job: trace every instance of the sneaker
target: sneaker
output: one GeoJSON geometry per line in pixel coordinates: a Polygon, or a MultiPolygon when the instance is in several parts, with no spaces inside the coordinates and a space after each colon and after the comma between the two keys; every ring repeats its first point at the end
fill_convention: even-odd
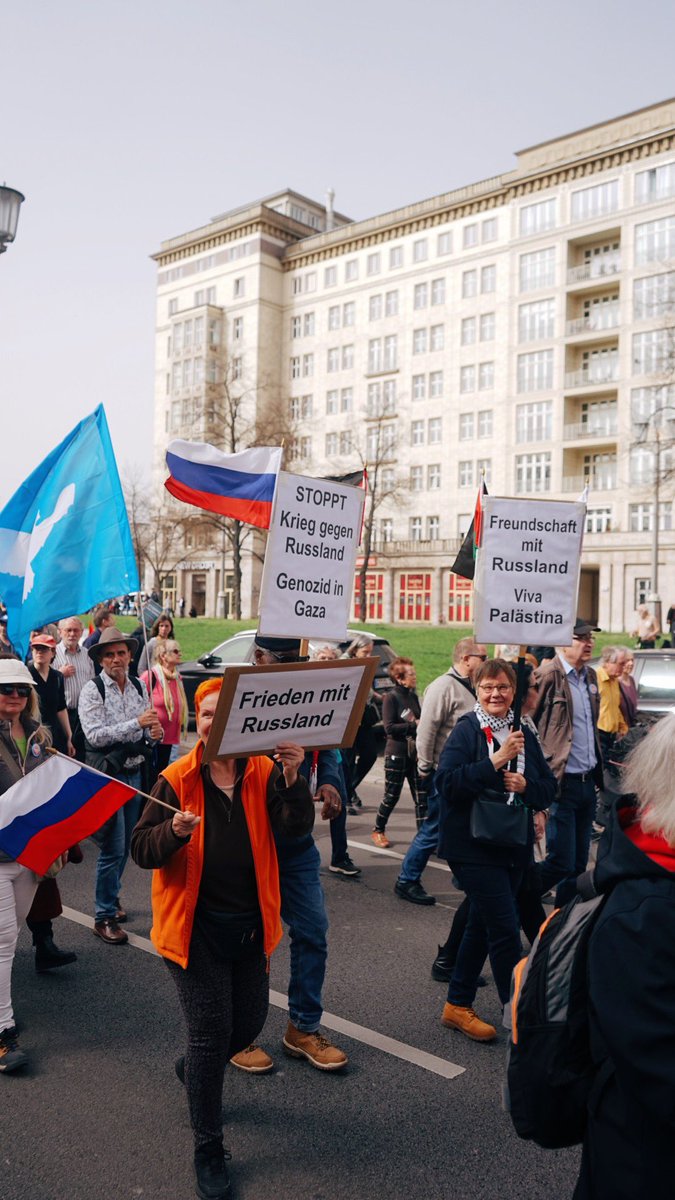
{"type": "Polygon", "coordinates": [[[304,1033],[298,1029],[289,1021],[283,1040],[284,1051],[291,1057],[307,1059],[313,1066],[321,1070],[328,1071],[338,1070],[346,1066],[348,1059],[345,1053],[336,1047],[323,1035],[318,1031],[310,1033],[304,1033]]]}
{"type": "Polygon", "coordinates": [[[361,869],[356,866],[347,853],[342,859],[335,863],[331,863],[329,867],[329,872],[338,873],[347,876],[353,877],[357,876],[361,873],[361,869]]]}
{"type": "Polygon", "coordinates": [[[462,1032],[472,1040],[483,1042],[493,1041],[497,1035],[495,1027],[479,1018],[472,1008],[454,1005],[446,1002],[443,1011],[441,1021],[444,1026],[457,1029],[462,1032]]]}
{"type": "Polygon", "coordinates": [[[248,1073],[259,1074],[266,1073],[272,1070],[274,1065],[273,1060],[263,1049],[253,1044],[231,1058],[230,1063],[237,1068],[248,1073]]]}
{"type": "Polygon", "coordinates": [[[373,830],[371,834],[371,838],[375,845],[380,848],[388,848],[391,844],[383,831],[373,830]]]}
{"type": "Polygon", "coordinates": [[[220,1141],[212,1141],[199,1148],[195,1153],[194,1160],[194,1167],[196,1179],[196,1193],[203,1200],[228,1200],[231,1195],[231,1186],[225,1160],[231,1160],[231,1154],[224,1149],[220,1141]]]}
{"type": "Polygon", "coordinates": [[[12,1027],[0,1032],[0,1072],[10,1073],[24,1066],[28,1061],[27,1055],[19,1048],[16,1028],[12,1027]]]}

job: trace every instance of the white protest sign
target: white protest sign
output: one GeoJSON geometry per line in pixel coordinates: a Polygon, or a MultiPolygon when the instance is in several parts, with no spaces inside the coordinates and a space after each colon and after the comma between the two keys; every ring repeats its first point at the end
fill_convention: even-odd
{"type": "Polygon", "coordinates": [[[251,667],[243,664],[227,668],[204,755],[205,763],[213,758],[268,753],[280,742],[292,742],[311,749],[351,745],[358,730],[378,660],[374,657],[355,661],[351,659],[333,661],[251,667]]]}
{"type": "Polygon", "coordinates": [[[363,489],[322,480],[279,472],[274,508],[269,532],[261,587],[259,629],[261,635],[342,640],[346,635],[353,589],[356,557],[361,528],[364,497],[363,489]]]}
{"type": "Polygon", "coordinates": [[[485,496],[482,502],[482,531],[474,582],[474,630],[477,641],[486,642],[551,645],[571,645],[576,615],[580,562],[586,507],[583,502],[546,501],[485,496]]]}

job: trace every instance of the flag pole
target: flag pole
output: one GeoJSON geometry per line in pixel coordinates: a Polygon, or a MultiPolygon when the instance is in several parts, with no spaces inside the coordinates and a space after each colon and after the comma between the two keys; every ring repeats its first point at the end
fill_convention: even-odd
{"type": "Polygon", "coordinates": [[[140,590],[137,592],[140,617],[143,633],[149,683],[148,691],[150,707],[153,711],[155,708],[153,698],[154,683],[152,669],[148,647],[147,630],[143,612],[143,607],[140,590]]]}
{"type": "MultiPolygon", "coordinates": [[[[132,789],[141,797],[167,809],[172,812],[180,812],[184,811],[144,792],[139,789],[132,789]]],[[[84,763],[77,764],[88,771],[96,774],[109,781],[121,782],[99,770],[84,763]]],[[[45,747],[48,754],[64,758],[68,762],[72,764],[73,759],[52,747],[45,747]]]]}
{"type": "MultiPolygon", "coordinates": [[[[521,644],[519,647],[516,676],[516,689],[513,706],[513,723],[512,727],[513,731],[518,731],[521,727],[521,713],[525,690],[525,656],[527,652],[527,645],[521,644]]],[[[509,770],[514,774],[517,770],[517,756],[509,763],[509,770]]]]}

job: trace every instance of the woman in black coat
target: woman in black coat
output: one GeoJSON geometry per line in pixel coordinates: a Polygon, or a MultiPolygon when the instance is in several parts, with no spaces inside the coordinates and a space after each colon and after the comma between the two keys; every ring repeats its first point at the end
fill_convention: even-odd
{"type": "Polygon", "coordinates": [[[414,741],[421,712],[420,702],[416,692],[416,674],[412,659],[399,657],[389,665],[389,674],[395,686],[383,695],[383,722],[387,740],[385,746],[385,791],[376,816],[372,839],[378,847],[387,848],[390,844],[385,832],[387,822],[400,797],[404,780],[407,779],[415,807],[418,826],[424,818],[418,809],[417,772],[417,758],[414,741]]]}

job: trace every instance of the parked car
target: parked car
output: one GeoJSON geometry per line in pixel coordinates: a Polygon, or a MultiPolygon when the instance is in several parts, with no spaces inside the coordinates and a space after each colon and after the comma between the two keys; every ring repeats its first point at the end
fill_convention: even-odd
{"type": "MultiPolygon", "coordinates": [[[[675,712],[675,649],[667,650],[638,650],[630,650],[634,658],[634,668],[633,672],[638,692],[638,715],[643,714],[648,717],[661,716],[668,712],[675,712]]],[[[591,662],[592,666],[597,667],[601,660],[595,657],[591,662]]]]}
{"type": "MultiPolygon", "coordinates": [[[[181,663],[180,670],[188,701],[190,719],[194,719],[194,695],[197,687],[204,679],[221,676],[226,665],[251,662],[253,657],[253,646],[256,630],[252,629],[238,632],[195,660],[181,663]]],[[[373,684],[374,692],[378,694],[391,688],[393,684],[388,674],[389,664],[397,657],[387,639],[373,635],[374,651],[379,660],[373,684]]],[[[348,630],[348,638],[340,642],[334,642],[327,639],[309,639],[310,655],[320,647],[327,644],[336,645],[341,652],[345,651],[353,639],[364,631],[348,630]]]]}

